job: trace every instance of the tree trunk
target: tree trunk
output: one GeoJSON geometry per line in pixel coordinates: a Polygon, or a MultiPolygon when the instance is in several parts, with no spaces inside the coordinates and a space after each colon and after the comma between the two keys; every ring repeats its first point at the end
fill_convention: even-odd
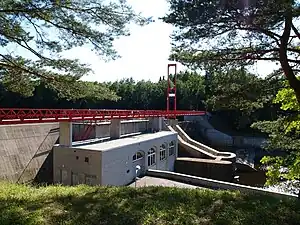
{"type": "Polygon", "coordinates": [[[287,77],[290,87],[294,90],[297,99],[299,104],[300,104],[300,80],[297,79],[293,71],[290,66],[291,65],[286,65],[288,66],[282,66],[283,69],[286,77],[287,77]]]}
{"type": "Polygon", "coordinates": [[[294,90],[299,104],[300,104],[300,82],[296,77],[294,72],[289,64],[287,53],[288,42],[290,38],[290,36],[292,25],[292,21],[293,17],[292,13],[288,10],[286,15],[285,18],[285,24],[284,31],[280,39],[280,48],[279,57],[281,65],[282,68],[291,88],[294,90]]]}

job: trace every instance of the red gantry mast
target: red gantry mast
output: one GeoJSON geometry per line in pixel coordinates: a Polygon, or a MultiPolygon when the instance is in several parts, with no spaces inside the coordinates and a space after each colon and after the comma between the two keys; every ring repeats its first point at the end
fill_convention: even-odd
{"type": "Polygon", "coordinates": [[[167,119],[168,118],[172,117],[175,118],[176,116],[177,109],[176,107],[177,103],[176,94],[176,87],[177,69],[177,65],[175,64],[168,64],[168,68],[167,73],[168,73],[167,80],[167,105],[166,110],[167,108],[167,113],[171,112],[170,111],[170,98],[174,98],[173,105],[173,111],[174,115],[168,115],[167,119]],[[171,81],[170,72],[170,68],[173,67],[174,67],[175,71],[174,72],[174,77],[173,81],[171,81]]]}

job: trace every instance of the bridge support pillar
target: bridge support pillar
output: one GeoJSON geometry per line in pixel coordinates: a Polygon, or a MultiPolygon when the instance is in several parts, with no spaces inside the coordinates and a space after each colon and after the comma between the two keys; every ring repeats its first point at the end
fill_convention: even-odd
{"type": "Polygon", "coordinates": [[[121,120],[119,119],[113,119],[111,120],[110,131],[110,138],[113,139],[117,139],[121,137],[121,120]]]}
{"type": "Polygon", "coordinates": [[[156,132],[163,130],[163,126],[164,118],[162,117],[151,117],[153,118],[149,118],[149,126],[148,128],[153,131],[156,132]]]}
{"type": "Polygon", "coordinates": [[[71,147],[72,145],[72,122],[60,122],[59,125],[59,144],[62,146],[71,147]]]}
{"type": "Polygon", "coordinates": [[[102,122],[104,123],[96,124],[95,127],[95,138],[100,138],[109,137],[110,135],[109,130],[111,129],[106,129],[110,127],[110,123],[108,122],[102,122]]]}
{"type": "Polygon", "coordinates": [[[169,119],[168,123],[169,123],[170,126],[174,126],[178,125],[178,120],[176,119],[169,119]]]}

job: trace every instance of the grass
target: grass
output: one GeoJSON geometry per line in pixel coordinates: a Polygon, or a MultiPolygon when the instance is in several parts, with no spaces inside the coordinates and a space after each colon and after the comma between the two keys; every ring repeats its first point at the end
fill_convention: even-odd
{"type": "Polygon", "coordinates": [[[215,191],[196,189],[186,189],[155,187],[151,187],[136,189],[128,187],[91,187],[83,185],[72,187],[55,186],[41,187],[35,187],[5,183],[0,183],[0,225],[12,224],[16,225],[21,224],[29,225],[42,224],[61,224],[92,225],[105,224],[109,225],[120,224],[128,225],[147,224],[168,224],[172,225],[187,224],[222,225],[287,225],[300,224],[300,204],[299,200],[281,200],[265,196],[243,195],[238,192],[220,191],[215,191]]]}

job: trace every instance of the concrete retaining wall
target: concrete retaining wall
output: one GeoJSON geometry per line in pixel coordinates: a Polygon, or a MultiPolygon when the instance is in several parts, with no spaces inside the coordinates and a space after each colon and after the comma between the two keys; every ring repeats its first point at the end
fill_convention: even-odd
{"type": "Polygon", "coordinates": [[[233,179],[234,169],[234,165],[232,162],[223,160],[211,160],[207,159],[189,158],[185,157],[183,158],[178,158],[175,162],[175,172],[185,174],[202,177],[219,180],[226,181],[232,181],[233,179]]]}
{"type": "Polygon", "coordinates": [[[199,177],[188,175],[178,173],[167,171],[153,170],[149,169],[147,172],[147,175],[155,177],[168,179],[176,181],[190,184],[198,186],[205,187],[212,189],[234,190],[237,190],[243,193],[247,193],[260,194],[269,195],[274,197],[285,198],[297,198],[297,195],[283,193],[270,191],[259,188],[258,188],[242,185],[232,183],[210,179],[199,177]]]}
{"type": "Polygon", "coordinates": [[[41,182],[51,181],[53,168],[51,161],[51,152],[52,148],[59,136],[58,123],[47,123],[43,124],[10,125],[0,125],[0,179],[3,179],[14,182],[28,182],[36,179],[41,182]]]}

